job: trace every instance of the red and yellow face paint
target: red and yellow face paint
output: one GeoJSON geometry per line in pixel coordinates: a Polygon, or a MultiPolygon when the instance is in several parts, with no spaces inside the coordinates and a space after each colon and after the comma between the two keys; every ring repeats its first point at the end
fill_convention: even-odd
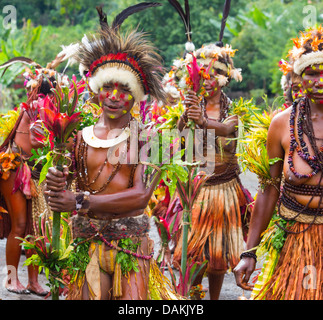
{"type": "Polygon", "coordinates": [[[302,86],[303,84],[304,91],[312,103],[319,104],[323,104],[323,64],[315,64],[315,65],[307,67],[304,71],[302,75],[303,81],[302,86]]]}
{"type": "Polygon", "coordinates": [[[133,106],[134,102],[134,99],[127,85],[122,84],[117,82],[112,84],[111,82],[106,84],[100,89],[99,96],[99,104],[102,109],[106,109],[106,111],[109,115],[109,118],[114,119],[129,112],[133,106]]]}

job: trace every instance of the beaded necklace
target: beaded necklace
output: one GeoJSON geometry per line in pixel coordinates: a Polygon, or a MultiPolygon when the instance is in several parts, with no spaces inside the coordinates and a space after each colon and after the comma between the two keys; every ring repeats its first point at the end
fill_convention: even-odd
{"type": "MultiPolygon", "coordinates": [[[[230,100],[221,90],[220,101],[220,113],[218,121],[221,122],[223,122],[228,116],[229,111],[230,107],[230,100]]],[[[206,99],[203,99],[201,102],[203,112],[205,117],[208,118],[208,116],[206,110],[206,103],[207,105],[206,99]]]]}
{"type": "MultiPolygon", "coordinates": [[[[289,189],[288,184],[284,184],[282,196],[281,200],[279,201],[278,210],[280,216],[280,206],[283,200],[293,210],[298,213],[291,219],[286,219],[289,220],[293,220],[303,212],[309,214],[313,215],[313,221],[303,230],[299,232],[293,232],[283,227],[278,222],[274,223],[285,232],[295,234],[303,233],[312,227],[321,211],[321,205],[323,201],[323,193],[320,192],[322,188],[321,183],[323,179],[323,159],[321,150],[319,151],[316,145],[316,140],[314,133],[313,125],[311,119],[311,109],[307,98],[294,102],[293,105],[290,118],[290,148],[288,158],[290,169],[296,177],[300,179],[305,178],[310,178],[320,172],[321,172],[320,178],[318,184],[315,186],[310,186],[306,185],[306,190],[299,192],[300,187],[291,186],[289,191],[298,193],[299,194],[310,195],[311,197],[307,204],[304,206],[296,202],[294,198],[288,196],[286,192],[289,189]],[[296,149],[298,155],[313,169],[313,172],[309,174],[301,174],[296,171],[293,164],[293,160],[292,156],[296,149]],[[306,134],[314,151],[314,156],[310,155],[306,144],[303,138],[304,134],[306,134]],[[319,201],[317,209],[310,209],[309,206],[315,196],[319,196],[319,201]],[[300,147],[295,136],[295,122],[298,104],[300,106],[297,124],[297,130],[300,147]]],[[[286,220],[283,216],[280,217],[286,220]]]]}
{"type": "MultiPolygon", "coordinates": [[[[298,102],[294,102],[291,113],[290,118],[290,146],[288,158],[288,162],[290,167],[291,172],[299,179],[306,178],[310,178],[317,174],[320,170],[320,167],[317,155],[311,156],[309,152],[308,147],[305,142],[303,137],[304,135],[304,128],[305,122],[307,126],[310,121],[306,121],[309,115],[307,115],[308,109],[306,106],[308,103],[307,99],[303,99],[299,101],[299,113],[297,121],[297,131],[298,135],[299,143],[297,141],[295,135],[295,122],[298,102]],[[298,155],[310,166],[313,171],[308,174],[304,174],[298,173],[295,169],[293,161],[293,155],[296,150],[298,155]]],[[[312,142],[311,144],[314,149],[317,144],[312,145],[312,142]]]]}
{"type": "Polygon", "coordinates": [[[93,194],[99,193],[100,192],[106,189],[106,188],[119,171],[122,165],[118,162],[115,166],[114,164],[113,169],[110,175],[107,179],[106,181],[100,188],[96,189],[92,188],[91,186],[96,182],[100,175],[103,169],[106,165],[108,161],[107,157],[104,162],[101,166],[97,174],[90,183],[88,179],[87,158],[88,149],[88,145],[83,139],[83,137],[81,137],[81,141],[80,143],[78,155],[79,155],[78,162],[79,166],[78,175],[78,179],[85,188],[93,194]]]}
{"type": "MultiPolygon", "coordinates": [[[[90,182],[88,178],[87,158],[88,148],[89,145],[84,139],[82,134],[79,146],[77,164],[78,162],[78,170],[76,170],[77,174],[78,185],[82,184],[82,186],[93,194],[96,194],[105,190],[110,183],[116,175],[120,170],[122,165],[118,162],[117,164],[113,165],[113,169],[110,175],[105,182],[99,189],[95,189],[91,186],[96,182],[105,166],[107,165],[108,161],[108,155],[103,163],[99,169],[99,170],[95,177],[90,182]]],[[[127,154],[129,150],[129,139],[127,139],[127,147],[125,153],[127,154]]],[[[130,121],[134,119],[132,116],[126,128],[129,129],[130,121]]]]}

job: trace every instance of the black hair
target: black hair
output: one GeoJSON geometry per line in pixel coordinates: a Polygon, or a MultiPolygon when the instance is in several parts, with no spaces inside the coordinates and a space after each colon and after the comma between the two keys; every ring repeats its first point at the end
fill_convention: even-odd
{"type": "Polygon", "coordinates": [[[51,89],[56,87],[56,78],[53,76],[48,78],[46,77],[45,76],[42,80],[41,87],[40,85],[39,93],[46,95],[50,93],[51,93],[51,89]]]}

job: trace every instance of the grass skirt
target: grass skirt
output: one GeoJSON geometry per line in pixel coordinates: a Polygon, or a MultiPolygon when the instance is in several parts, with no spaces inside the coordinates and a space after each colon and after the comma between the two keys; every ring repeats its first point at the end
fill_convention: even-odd
{"type": "MultiPolygon", "coordinates": [[[[90,260],[84,273],[79,272],[70,284],[67,296],[67,300],[82,300],[82,289],[86,281],[89,291],[89,300],[101,300],[102,290],[100,278],[102,272],[110,275],[113,278],[111,291],[112,299],[120,299],[123,295],[124,286],[130,286],[134,285],[129,282],[129,273],[124,275],[122,273],[120,264],[116,260],[117,250],[109,248],[103,243],[91,242],[89,250],[89,256],[90,260]],[[122,277],[128,279],[128,281],[122,283],[122,277]]],[[[177,294],[168,278],[162,274],[155,261],[152,257],[152,259],[143,261],[143,265],[139,267],[139,271],[135,274],[136,282],[139,277],[143,278],[147,290],[147,300],[182,300],[185,298],[177,294]]],[[[147,253],[140,244],[137,253],[142,254],[146,254],[152,250],[153,242],[146,236],[149,244],[147,253]]],[[[112,241],[116,245],[119,241],[112,241]]],[[[139,240],[143,240],[142,236],[139,240]]],[[[133,269],[131,272],[134,273],[133,269]]]]}
{"type": "MultiPolygon", "coordinates": [[[[229,267],[234,268],[240,260],[240,255],[243,250],[243,242],[242,223],[240,207],[246,205],[246,198],[237,179],[232,180],[222,184],[203,187],[193,206],[192,215],[192,223],[188,237],[188,257],[192,257],[194,261],[202,262],[208,259],[208,272],[226,271],[229,267]]],[[[174,261],[180,264],[182,247],[182,239],[180,238],[177,243],[174,254],[174,261]]]]}
{"type": "MultiPolygon", "coordinates": [[[[252,299],[275,300],[323,300],[323,243],[322,239],[323,231],[323,224],[313,224],[308,231],[296,234],[288,233],[283,247],[278,256],[271,251],[264,265],[261,273],[252,295],[252,299]]],[[[293,232],[300,232],[306,229],[309,224],[296,222],[288,228],[293,232]]]]}

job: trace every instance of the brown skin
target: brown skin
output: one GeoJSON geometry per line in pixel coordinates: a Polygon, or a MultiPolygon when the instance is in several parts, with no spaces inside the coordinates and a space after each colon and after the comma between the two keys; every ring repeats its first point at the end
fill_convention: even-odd
{"type": "MultiPolygon", "coordinates": [[[[0,192],[4,197],[11,221],[11,228],[10,233],[7,239],[6,248],[6,262],[7,266],[13,266],[16,271],[15,279],[12,279],[13,275],[8,272],[8,280],[5,285],[8,290],[18,293],[24,293],[25,288],[18,279],[18,268],[21,252],[20,240],[17,240],[16,237],[24,238],[27,220],[27,201],[25,195],[19,190],[12,194],[15,180],[15,172],[12,172],[8,180],[4,180],[0,179],[0,192]]],[[[31,156],[31,149],[41,147],[41,145],[37,144],[29,132],[30,122],[28,115],[24,113],[23,117],[16,131],[27,132],[29,133],[21,133],[17,132],[14,139],[15,143],[27,154],[25,157],[31,156]]],[[[42,288],[38,282],[38,268],[30,265],[28,268],[28,282],[27,289],[33,292],[40,294],[48,291],[42,288]]],[[[26,250],[26,257],[29,257],[34,253],[30,250],[26,250]]]]}
{"type": "MultiPolygon", "coordinates": [[[[229,137],[236,131],[236,127],[238,124],[238,120],[236,116],[230,117],[226,123],[222,123],[217,120],[220,115],[220,106],[221,88],[218,84],[215,78],[216,72],[213,68],[213,73],[210,73],[210,79],[205,81],[205,88],[208,95],[205,97],[206,101],[206,110],[208,117],[208,124],[207,129],[214,129],[216,135],[223,137],[229,137]]],[[[188,118],[194,121],[197,125],[201,126],[203,123],[203,115],[201,107],[199,105],[199,99],[194,91],[189,90],[186,98],[184,102],[186,106],[186,111],[188,118]]],[[[182,119],[180,119],[178,125],[178,129],[182,130],[184,126],[182,119]]]]}
{"type": "MultiPolygon", "coordinates": [[[[144,169],[142,165],[138,165],[134,174],[133,187],[128,189],[128,185],[132,166],[124,164],[120,170],[105,190],[95,195],[90,195],[90,210],[97,218],[119,218],[124,217],[137,216],[143,213],[159,179],[159,174],[155,177],[153,182],[147,190],[142,180],[144,173],[144,169]]],[[[124,128],[128,123],[130,119],[130,111],[133,106],[134,102],[128,87],[121,84],[107,83],[102,89],[99,94],[99,102],[103,112],[98,122],[94,128],[95,136],[102,139],[106,139],[110,130],[117,128],[124,128]]],[[[48,203],[53,211],[71,211],[75,210],[75,195],[70,191],[64,190],[68,169],[61,172],[51,167],[47,175],[48,203]]],[[[132,297],[134,300],[147,298],[147,278],[143,279],[142,275],[132,271],[130,274],[130,287],[127,279],[123,279],[123,296],[119,299],[126,300],[132,297]]],[[[107,153],[107,149],[99,149],[89,146],[87,162],[89,182],[95,177],[106,157],[107,153]]],[[[102,296],[102,300],[111,299],[109,293],[112,287],[112,276],[101,272],[102,293],[106,292],[107,294],[102,296]]],[[[101,173],[95,184],[91,187],[98,188],[106,181],[112,170],[112,165],[108,163],[101,173]]],[[[143,259],[138,259],[141,268],[147,277],[149,270],[144,265],[143,259]]],[[[86,284],[83,289],[83,299],[86,300],[89,296],[86,284]]],[[[146,251],[148,249],[148,244],[146,240],[142,240],[146,251]]],[[[80,131],[77,136],[80,137],[81,133],[80,131]]],[[[75,151],[77,155],[78,145],[75,151]]],[[[128,156],[132,153],[130,149],[128,156]]]]}
{"type": "MultiPolygon", "coordinates": [[[[217,72],[213,69],[213,72],[210,73],[210,79],[205,81],[205,88],[207,93],[206,102],[206,112],[208,116],[208,120],[207,129],[215,129],[215,134],[219,137],[216,142],[217,144],[221,143],[223,150],[223,157],[228,156],[228,157],[232,156],[232,152],[235,152],[235,142],[226,143],[228,142],[226,138],[231,138],[235,137],[235,133],[238,123],[238,118],[234,116],[229,117],[226,122],[222,123],[217,120],[220,116],[220,106],[221,88],[218,84],[215,77],[217,72]]],[[[199,99],[194,91],[190,90],[184,102],[188,119],[194,121],[197,125],[202,126],[204,119],[203,111],[199,105],[199,99]]],[[[208,272],[210,300],[218,300],[222,286],[226,270],[223,270],[215,272],[208,272]]],[[[226,166],[225,162],[216,162],[217,172],[221,169],[225,170],[226,166]]],[[[197,276],[194,285],[200,284],[202,282],[204,271],[197,276]]],[[[182,118],[179,119],[178,126],[179,130],[183,130],[184,124],[182,118]]],[[[200,297],[196,296],[197,300],[200,297]]]]}
{"type": "MultiPolygon", "coordinates": [[[[289,123],[291,108],[288,109],[276,115],[271,122],[268,133],[267,148],[269,159],[278,157],[285,160],[275,164],[270,167],[270,172],[272,177],[280,177],[284,173],[285,178],[291,183],[297,185],[301,184],[316,185],[319,183],[320,175],[316,175],[311,178],[297,179],[289,169],[288,158],[290,140],[289,123]]],[[[247,245],[247,250],[257,247],[261,239],[261,235],[267,227],[270,221],[279,196],[278,192],[274,186],[267,186],[263,193],[259,192],[256,200],[251,219],[247,245]]],[[[318,89],[323,89],[323,84],[320,80],[319,65],[315,71],[311,67],[304,70],[303,75],[303,89],[306,90],[310,103],[314,131],[317,138],[323,138],[323,95],[318,93],[318,89]]],[[[246,290],[252,290],[252,285],[248,284],[249,279],[255,268],[255,261],[251,258],[242,258],[234,270],[237,285],[246,290]]],[[[305,174],[311,173],[311,169],[299,156],[294,154],[294,164],[296,171],[305,174]]],[[[299,195],[290,193],[299,203],[306,205],[310,199],[310,196],[299,195]]],[[[317,209],[319,197],[315,197],[309,206],[317,209]]],[[[309,147],[309,151],[313,156],[313,151],[306,136],[303,137],[309,147]]],[[[321,146],[322,141],[317,141],[317,147],[321,146]]]]}

